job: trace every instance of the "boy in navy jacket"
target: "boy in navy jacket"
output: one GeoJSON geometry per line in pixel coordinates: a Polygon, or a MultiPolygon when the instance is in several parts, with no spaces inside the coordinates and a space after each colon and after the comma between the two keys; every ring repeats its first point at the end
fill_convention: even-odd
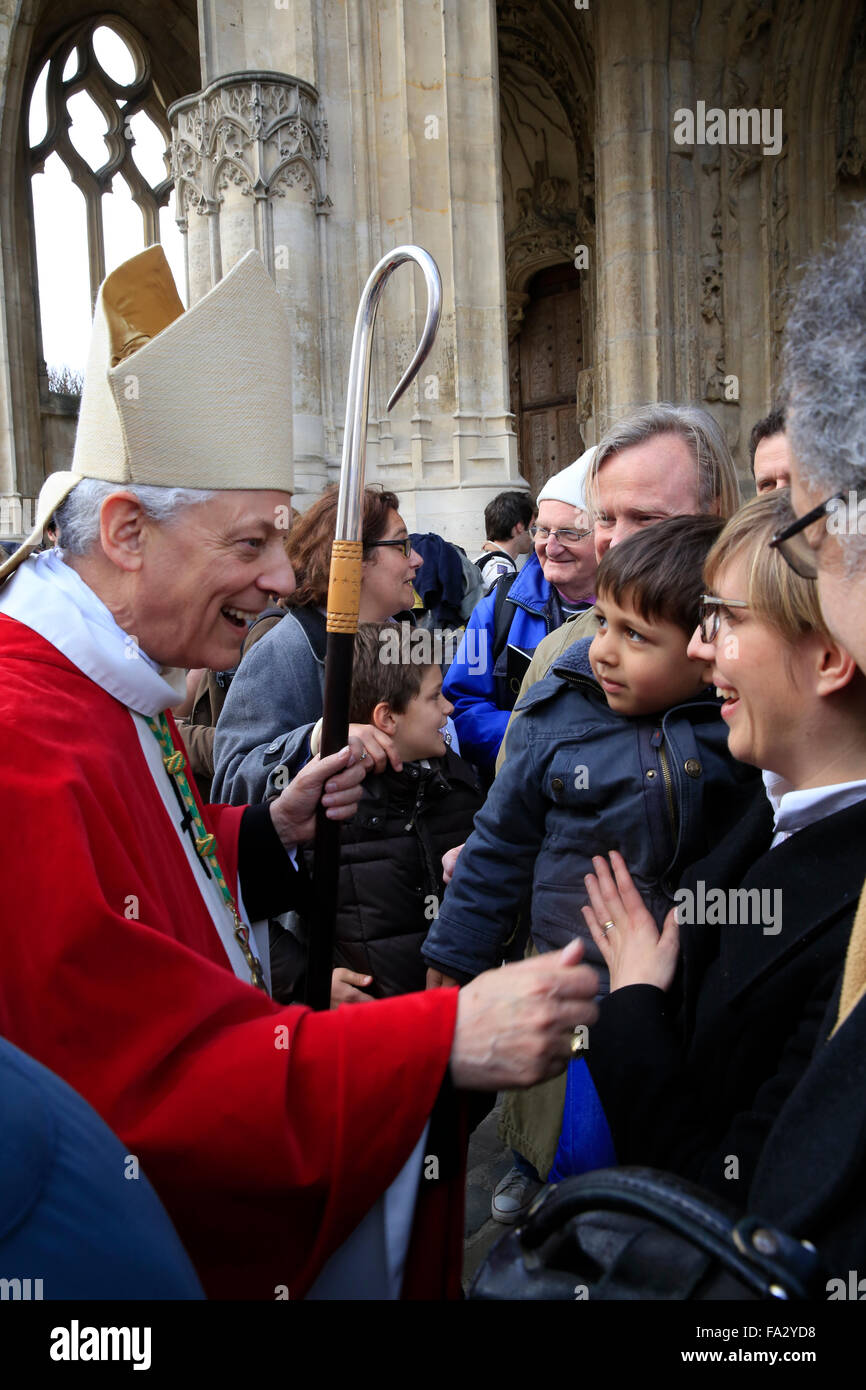
{"type": "Polygon", "coordinates": [[[574,644],[519,705],[523,713],[509,735],[508,757],[479,816],[423,949],[429,968],[462,983],[498,962],[520,903],[532,888],[532,938],[538,951],[557,949],[578,934],[586,941],[586,959],[598,968],[605,993],[608,975],[579,910],[588,901],[584,880],[595,856],[618,848],[629,865],[639,891],[661,926],[684,868],[703,855],[738,814],[757,771],[732,759],[717,696],[707,686],[711,667],[688,658],[686,648],[697,624],[704,559],[723,525],[716,517],[675,517],[636,534],[606,552],[596,578],[600,632],[574,644]]]}

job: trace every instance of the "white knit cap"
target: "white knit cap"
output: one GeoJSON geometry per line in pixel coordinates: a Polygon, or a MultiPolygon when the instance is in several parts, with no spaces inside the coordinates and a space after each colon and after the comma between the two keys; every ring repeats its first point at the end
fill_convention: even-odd
{"type": "Polygon", "coordinates": [[[578,510],[587,511],[586,486],[597,446],[593,446],[585,451],[578,459],[547,481],[537,495],[536,501],[555,500],[571,504],[578,510]]]}
{"type": "Polygon", "coordinates": [[[98,293],[71,471],[50,474],[40,492],[35,526],[25,542],[0,568],[0,582],[41,542],[44,526],[75,485],[85,477],[126,484],[213,490],[293,490],[291,344],[288,323],[280,295],[256,251],[248,252],[213,289],[185,312],[161,246],[152,246],[108,274],[98,293]]]}

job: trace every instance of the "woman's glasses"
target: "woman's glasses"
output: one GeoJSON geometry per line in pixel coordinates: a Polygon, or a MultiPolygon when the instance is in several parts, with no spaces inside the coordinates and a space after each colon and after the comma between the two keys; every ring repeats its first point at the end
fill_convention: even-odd
{"type": "Polygon", "coordinates": [[[393,547],[401,549],[404,555],[407,559],[411,557],[413,548],[411,537],[408,536],[404,539],[400,539],[382,540],[370,543],[363,548],[366,550],[379,547],[393,547]]]}
{"type": "Polygon", "coordinates": [[[699,614],[699,624],[701,639],[704,644],[710,644],[714,643],[721,627],[722,619],[728,616],[728,610],[735,609],[748,609],[750,605],[746,601],[727,599],[705,594],[701,596],[699,614]]]}

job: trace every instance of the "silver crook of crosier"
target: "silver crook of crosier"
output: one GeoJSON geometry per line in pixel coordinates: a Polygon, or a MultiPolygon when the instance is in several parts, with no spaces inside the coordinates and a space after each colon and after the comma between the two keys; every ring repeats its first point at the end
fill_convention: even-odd
{"type": "Polygon", "coordinates": [[[408,261],[414,261],[423,271],[427,290],[427,313],[423,331],[412,359],[386,405],[389,413],[416,375],[431,350],[440,320],[442,296],[441,278],[436,263],[428,252],[415,245],[404,245],[396,248],[381,259],[371,272],[361,297],[355,323],[350,364],[335,540],[361,541],[361,500],[365,479],[365,459],[373,328],[380,298],[386,282],[397,267],[408,261]]]}

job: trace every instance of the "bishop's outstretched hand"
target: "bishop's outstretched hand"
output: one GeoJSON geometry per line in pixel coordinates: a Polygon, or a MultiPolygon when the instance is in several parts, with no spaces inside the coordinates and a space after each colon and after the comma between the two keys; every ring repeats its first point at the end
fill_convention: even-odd
{"type": "Polygon", "coordinates": [[[573,1056],[572,1045],[576,1025],[592,1025],[599,1015],[594,999],[599,987],[598,974],[582,962],[583,942],[577,939],[560,951],[548,953],[482,973],[459,992],[456,1028],[450,1061],[451,1076],[456,1086],[477,1091],[527,1087],[561,1073],[573,1056]]]}

